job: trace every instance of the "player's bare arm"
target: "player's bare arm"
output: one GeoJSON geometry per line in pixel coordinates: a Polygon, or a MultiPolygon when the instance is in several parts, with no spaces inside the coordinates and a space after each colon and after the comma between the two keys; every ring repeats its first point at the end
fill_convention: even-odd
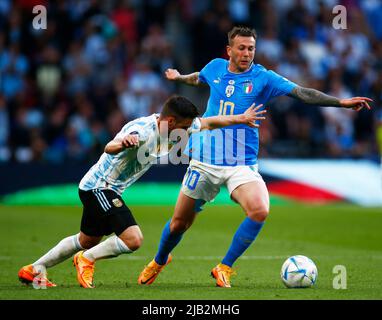
{"type": "Polygon", "coordinates": [[[256,107],[253,103],[243,114],[223,116],[216,116],[204,118],[201,118],[201,130],[210,130],[224,127],[237,124],[245,124],[251,127],[259,127],[259,125],[256,121],[265,119],[264,115],[266,112],[266,110],[259,110],[264,106],[261,104],[256,107]]]}
{"type": "Polygon", "coordinates": [[[368,103],[373,101],[372,99],[365,97],[354,97],[347,99],[340,99],[326,94],[315,89],[297,86],[297,87],[293,89],[289,96],[296,98],[307,104],[317,105],[324,106],[329,106],[349,108],[359,111],[363,108],[371,109],[368,103]]]}
{"type": "Polygon", "coordinates": [[[117,154],[127,148],[130,148],[135,147],[139,145],[139,139],[138,135],[134,134],[129,134],[122,138],[118,138],[114,139],[108,143],[105,147],[104,151],[109,154],[117,154]]]}
{"type": "Polygon", "coordinates": [[[199,81],[199,72],[195,72],[187,75],[182,75],[175,69],[168,69],[165,71],[165,75],[168,80],[173,81],[181,82],[189,85],[196,86],[202,85],[204,84],[199,81]]]}

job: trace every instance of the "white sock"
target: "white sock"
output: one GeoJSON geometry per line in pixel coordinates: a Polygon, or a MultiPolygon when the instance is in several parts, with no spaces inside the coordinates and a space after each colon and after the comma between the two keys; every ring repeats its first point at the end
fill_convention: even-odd
{"type": "Polygon", "coordinates": [[[130,253],[132,252],[122,240],[116,236],[112,236],[88,250],[84,252],[83,256],[90,261],[93,262],[100,259],[116,257],[121,254],[126,253],[130,253]]]}
{"type": "Polygon", "coordinates": [[[79,241],[79,234],[75,234],[77,235],[70,236],[62,240],[54,247],[42,257],[32,264],[36,269],[39,266],[43,266],[47,268],[51,267],[67,259],[79,251],[83,249],[79,241]]]}

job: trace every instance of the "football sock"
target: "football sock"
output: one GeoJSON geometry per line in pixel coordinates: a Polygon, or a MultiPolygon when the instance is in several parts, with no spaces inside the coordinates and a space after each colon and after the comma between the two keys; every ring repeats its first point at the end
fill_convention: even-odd
{"type": "Polygon", "coordinates": [[[265,222],[258,222],[254,221],[247,217],[246,217],[237,230],[234,236],[230,247],[226,255],[222,261],[222,263],[231,267],[233,264],[244,252],[251,244],[253,242],[263,226],[265,222]]]}
{"type": "Polygon", "coordinates": [[[180,241],[183,235],[183,233],[181,233],[171,234],[170,229],[170,222],[172,221],[168,221],[163,230],[158,250],[157,254],[155,257],[155,262],[159,264],[159,265],[163,265],[166,264],[168,257],[169,254],[175,247],[180,241]]]}
{"type": "Polygon", "coordinates": [[[119,256],[121,254],[134,252],[129,249],[127,245],[118,237],[114,235],[102,242],[88,250],[84,252],[83,256],[90,261],[93,262],[100,259],[110,258],[119,256]]]}
{"type": "Polygon", "coordinates": [[[51,267],[67,259],[79,251],[83,249],[79,241],[79,234],[75,234],[77,235],[70,236],[60,241],[59,243],[43,256],[35,262],[33,264],[34,267],[39,266],[43,266],[47,268],[51,267]]]}

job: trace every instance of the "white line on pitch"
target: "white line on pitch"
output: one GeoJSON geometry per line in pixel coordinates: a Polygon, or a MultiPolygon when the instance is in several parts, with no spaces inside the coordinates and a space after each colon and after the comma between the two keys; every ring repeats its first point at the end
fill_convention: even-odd
{"type": "MultiPolygon", "coordinates": [[[[175,256],[176,260],[204,260],[208,261],[217,260],[222,260],[224,256],[175,256]]],[[[242,256],[238,259],[245,260],[274,260],[285,259],[289,257],[287,255],[283,256],[273,256],[242,256]]],[[[149,261],[154,257],[152,256],[126,255],[121,255],[118,259],[124,259],[142,261],[149,261]]],[[[348,256],[314,256],[315,259],[332,259],[349,258],[348,256]]],[[[0,261],[8,261],[12,259],[19,259],[25,257],[15,256],[0,256],[0,261]]],[[[373,260],[382,260],[382,255],[375,255],[371,256],[366,257],[373,260]]],[[[364,260],[364,257],[359,257],[364,260]]]]}
{"type": "Polygon", "coordinates": [[[12,258],[9,256],[0,256],[0,260],[9,260],[12,258]]]}
{"type": "MultiPolygon", "coordinates": [[[[209,260],[207,261],[214,260],[219,260],[223,259],[223,256],[176,256],[176,260],[209,260]]],[[[238,259],[247,260],[272,260],[285,259],[288,257],[286,256],[243,256],[238,259]]],[[[142,256],[125,255],[124,258],[131,260],[143,260],[152,259],[152,257],[142,256]]]]}

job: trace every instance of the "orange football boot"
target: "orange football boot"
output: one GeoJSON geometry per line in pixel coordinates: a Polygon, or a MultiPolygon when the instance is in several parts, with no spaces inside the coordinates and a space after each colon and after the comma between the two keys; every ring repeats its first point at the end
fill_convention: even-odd
{"type": "Polygon", "coordinates": [[[74,256],[73,260],[73,264],[76,268],[77,272],[77,279],[80,284],[83,288],[95,288],[94,283],[93,285],[94,268],[95,270],[94,262],[89,261],[89,260],[84,257],[83,256],[84,251],[80,251],[74,256]]]}
{"type": "Polygon", "coordinates": [[[146,266],[139,276],[138,280],[138,284],[147,285],[149,285],[153,283],[156,278],[165,266],[169,264],[172,260],[172,256],[173,255],[169,254],[166,264],[162,265],[157,264],[154,259],[146,266]]]}
{"type": "Polygon", "coordinates": [[[47,278],[47,274],[48,273],[35,270],[35,269],[32,264],[31,264],[21,268],[18,273],[18,275],[19,281],[23,283],[28,285],[32,283],[33,283],[34,286],[43,287],[56,287],[56,285],[47,278]]]}
{"type": "Polygon", "coordinates": [[[218,265],[211,270],[211,276],[216,279],[216,285],[220,287],[231,287],[230,280],[230,279],[232,275],[236,275],[236,272],[230,267],[221,263],[218,264],[218,265]]]}

